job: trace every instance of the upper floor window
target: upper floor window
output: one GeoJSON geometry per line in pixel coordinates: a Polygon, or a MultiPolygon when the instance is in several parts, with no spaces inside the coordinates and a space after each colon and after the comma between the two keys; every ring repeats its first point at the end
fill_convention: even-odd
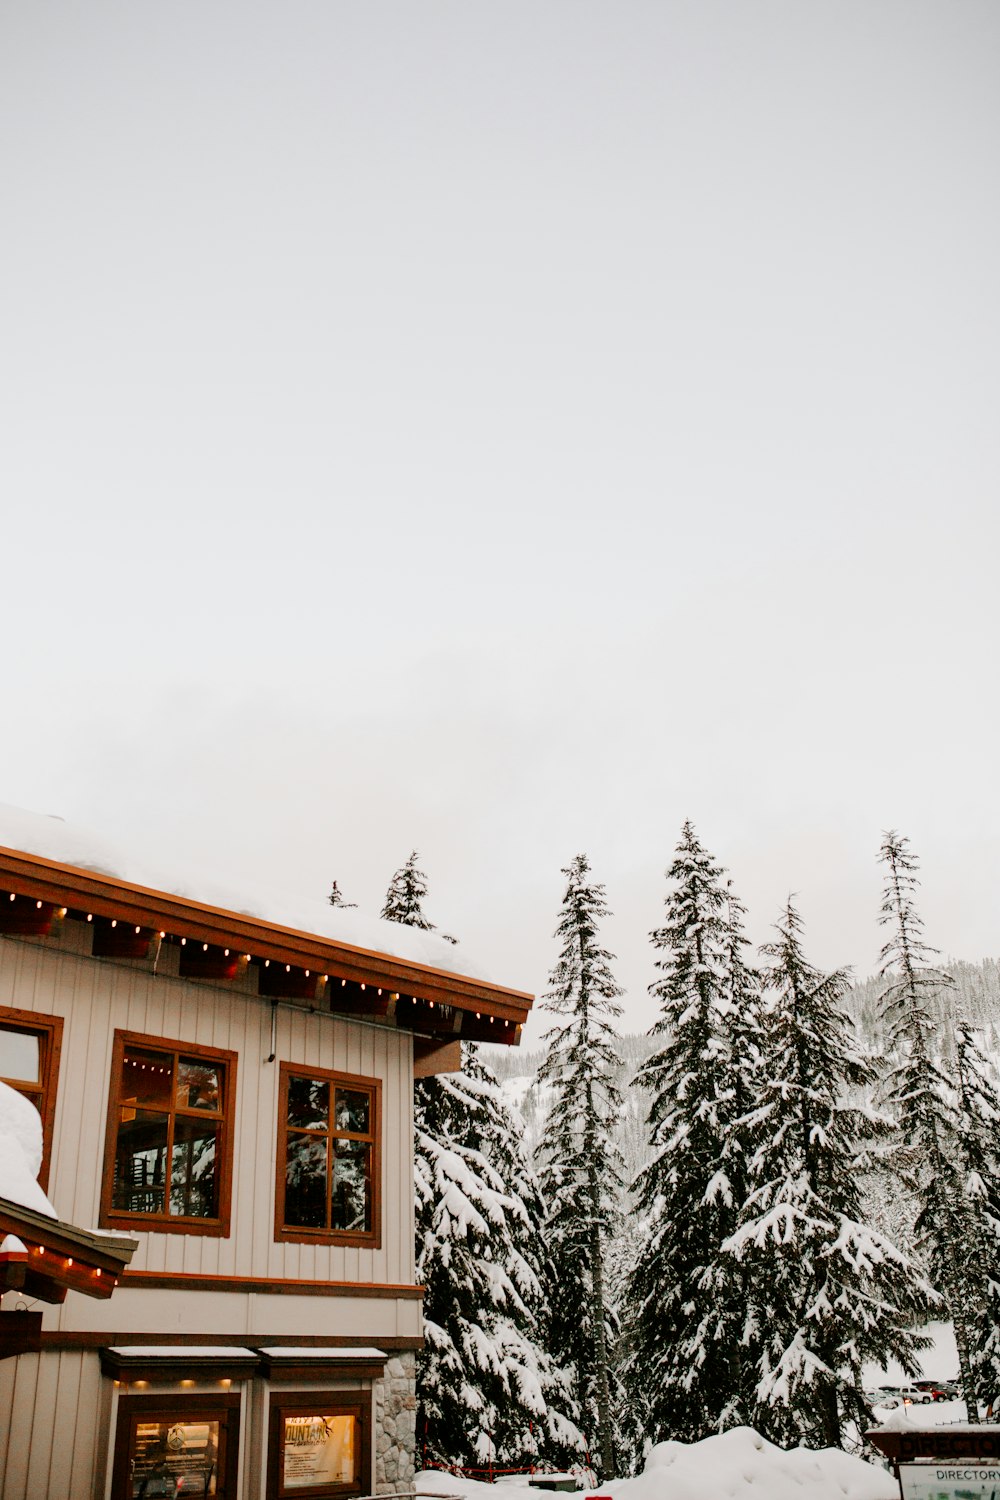
{"type": "Polygon", "coordinates": [[[381,1245],[379,1192],[380,1176],[381,1090],[379,1081],[285,1063],[281,1065],[280,1083],[275,1234],[278,1240],[317,1241],[376,1246],[381,1245]]]}
{"type": "Polygon", "coordinates": [[[232,1170],[236,1053],[117,1031],[114,1042],[101,1217],[101,1225],[155,1229],[159,1231],[226,1235],[229,1231],[232,1170]]]}
{"type": "Polygon", "coordinates": [[[43,1164],[38,1179],[43,1189],[47,1188],[52,1142],[52,1134],[63,1025],[63,1018],[0,1006],[0,1079],[24,1095],[39,1111],[43,1128],[43,1164]]]}

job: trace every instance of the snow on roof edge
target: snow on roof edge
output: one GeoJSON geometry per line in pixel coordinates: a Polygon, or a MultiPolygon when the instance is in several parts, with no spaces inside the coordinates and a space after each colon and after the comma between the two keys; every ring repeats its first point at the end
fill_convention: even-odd
{"type": "Polygon", "coordinates": [[[125,851],[84,826],[72,823],[55,814],[43,815],[0,802],[0,845],[17,851],[225,911],[418,964],[500,988],[507,988],[461,947],[427,931],[331,906],[324,898],[300,896],[266,886],[244,889],[216,880],[199,869],[181,870],[160,868],[125,851]]]}

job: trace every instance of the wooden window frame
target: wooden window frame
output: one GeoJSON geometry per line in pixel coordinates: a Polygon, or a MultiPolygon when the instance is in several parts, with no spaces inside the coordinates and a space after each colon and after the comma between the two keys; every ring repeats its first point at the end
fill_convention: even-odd
{"type": "Polygon", "coordinates": [[[42,1119],[43,1139],[43,1158],[38,1180],[43,1191],[47,1189],[51,1162],[54,1122],[64,1021],[62,1017],[7,1007],[0,1006],[0,1028],[30,1033],[39,1037],[39,1080],[37,1084],[28,1080],[2,1079],[36,1106],[42,1119]]]}
{"type": "MultiPolygon", "coordinates": [[[[283,1061],[280,1065],[277,1132],[274,1235],[277,1242],[322,1244],[382,1248],[381,1209],[382,1080],[283,1061]],[[371,1192],[371,1231],[355,1231],[311,1228],[285,1224],[289,1079],[294,1077],[305,1078],[368,1092],[371,1098],[370,1111],[371,1132],[367,1135],[343,1133],[345,1139],[370,1140],[372,1149],[371,1192]]],[[[337,1137],[336,1130],[327,1130],[328,1139],[337,1137]]]]}
{"type": "MultiPolygon", "coordinates": [[[[99,1226],[133,1231],[226,1237],[230,1235],[235,1131],[235,1106],[238,1055],[234,1052],[205,1045],[115,1029],[113,1044],[99,1226]],[[223,1070],[222,1142],[218,1163],[218,1217],[199,1218],[157,1213],[141,1213],[115,1208],[113,1204],[113,1184],[121,1101],[121,1085],[125,1049],[129,1046],[207,1061],[223,1070]]],[[[164,1204],[169,1201],[169,1187],[165,1182],[164,1204]]],[[[172,1123],[177,1111],[173,1106],[168,1114],[172,1123]]]]}
{"type": "Polygon", "coordinates": [[[220,1455],[219,1470],[225,1482],[221,1500],[237,1500],[239,1473],[241,1396],[233,1393],[177,1395],[151,1391],[140,1395],[128,1394],[119,1396],[115,1436],[111,1500],[130,1500],[132,1491],[130,1460],[135,1422],[191,1418],[203,1421],[220,1420],[220,1455]]]}
{"type": "Polygon", "coordinates": [[[370,1389],[340,1389],[327,1392],[272,1393],[269,1400],[268,1439],[268,1496],[278,1500],[325,1500],[329,1497],[371,1494],[371,1435],[372,1395],[370,1389]],[[348,1484],[330,1484],[285,1488],[283,1484],[283,1419],[292,1416],[326,1416],[353,1415],[358,1419],[358,1461],[355,1481],[348,1484]]]}

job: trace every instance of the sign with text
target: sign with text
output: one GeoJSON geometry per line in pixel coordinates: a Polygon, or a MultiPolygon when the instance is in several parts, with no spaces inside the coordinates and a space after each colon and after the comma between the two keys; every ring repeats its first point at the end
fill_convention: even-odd
{"type": "Polygon", "coordinates": [[[282,1481],[284,1491],[336,1484],[350,1484],[355,1476],[355,1417],[351,1415],[327,1414],[286,1416],[284,1423],[282,1481]]]}
{"type": "Polygon", "coordinates": [[[899,1474],[903,1500],[1000,1500],[1000,1464],[972,1460],[964,1463],[948,1462],[929,1462],[899,1465],[899,1474]]]}

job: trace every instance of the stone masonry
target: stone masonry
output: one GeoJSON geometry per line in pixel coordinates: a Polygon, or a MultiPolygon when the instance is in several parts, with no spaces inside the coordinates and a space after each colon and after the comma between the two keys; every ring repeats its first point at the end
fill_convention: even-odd
{"type": "Polygon", "coordinates": [[[392,1356],[386,1363],[384,1380],[374,1383],[373,1395],[375,1444],[375,1493],[388,1495],[412,1489],[415,1471],[416,1423],[416,1360],[414,1352],[407,1352],[392,1356]]]}

